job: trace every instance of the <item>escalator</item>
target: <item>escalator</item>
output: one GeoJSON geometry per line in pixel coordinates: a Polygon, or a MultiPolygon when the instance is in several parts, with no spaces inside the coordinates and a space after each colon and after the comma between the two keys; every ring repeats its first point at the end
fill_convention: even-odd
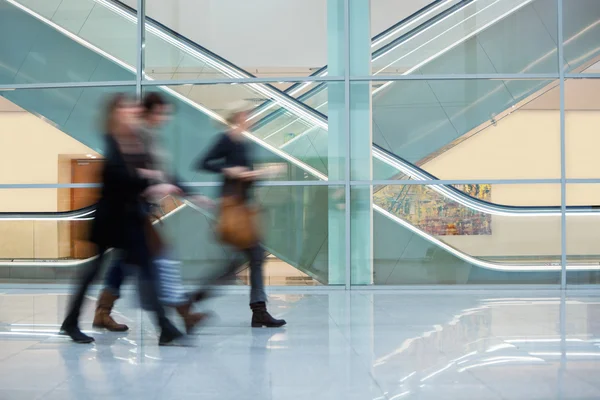
{"type": "MultiPolygon", "coordinates": [[[[556,33],[549,28],[557,23],[556,4],[552,0],[440,1],[435,2],[400,24],[373,38],[373,75],[472,74],[556,73],[558,64],[556,33]]],[[[451,80],[377,82],[373,88],[373,140],[376,145],[410,162],[420,165],[437,156],[461,140],[483,131],[503,117],[507,110],[511,111],[557,85],[554,80],[451,80]]],[[[567,72],[581,71],[597,61],[600,53],[595,39],[600,31],[600,10],[594,1],[581,1],[574,7],[566,7],[564,13],[565,39],[565,67],[567,72]]],[[[267,102],[257,108],[252,118],[256,122],[253,128],[256,134],[285,149],[302,146],[298,141],[326,147],[328,142],[319,137],[323,133],[295,126],[297,118],[280,110],[272,110],[272,103],[267,102]]],[[[299,84],[289,87],[287,93],[327,114],[327,83],[315,85],[299,84]]],[[[374,179],[391,179],[396,173],[395,169],[388,167],[378,149],[374,148],[374,179]]],[[[314,73],[318,76],[327,75],[327,68],[323,67],[314,73]]],[[[318,153],[327,154],[326,149],[316,148],[318,153]]]]}
{"type": "MultiPolygon", "coordinates": [[[[4,53],[8,50],[1,48],[3,61],[0,77],[1,81],[28,82],[70,81],[74,75],[82,80],[132,80],[135,55],[123,51],[111,57],[110,45],[101,42],[81,26],[74,32],[29,7],[26,1],[0,1],[0,18],[5,17],[0,25],[24,42],[7,44],[18,50],[5,62],[4,53]],[[48,64],[65,64],[65,69],[56,71],[30,64],[41,58],[48,64]],[[89,65],[81,65],[79,58],[89,61],[89,65]],[[63,49],[58,56],[52,54],[55,49],[63,49]],[[45,41],[38,45],[37,40],[41,37],[45,41]]],[[[315,207],[314,203],[326,205],[330,196],[326,186],[305,187],[267,187],[259,189],[258,198],[270,201],[269,214],[270,227],[266,245],[271,253],[327,284],[327,206],[315,207]],[[298,231],[303,238],[298,244],[298,231]]],[[[420,267],[464,270],[459,280],[477,283],[476,275],[483,270],[509,278],[510,271],[520,271],[519,281],[527,280],[527,274],[537,281],[549,271],[557,271],[556,266],[545,263],[509,263],[485,260],[470,256],[409,224],[380,205],[376,205],[375,226],[383,232],[375,232],[376,237],[384,236],[386,240],[376,241],[376,253],[392,252],[381,259],[394,260],[400,250],[400,258],[410,253],[420,267]],[[387,238],[394,240],[385,244],[387,238]]],[[[124,91],[122,87],[113,89],[56,89],[43,99],[26,91],[4,92],[3,96],[24,108],[43,116],[80,141],[101,152],[95,126],[89,123],[97,114],[97,105],[108,91],[124,91]]],[[[171,88],[161,87],[177,107],[180,117],[169,129],[177,133],[178,145],[173,149],[178,159],[178,171],[188,180],[207,180],[211,178],[186,170],[191,162],[216,132],[225,129],[222,118],[208,106],[210,99],[179,92],[171,88]],[[194,133],[199,131],[203,133],[202,138],[194,133]]],[[[255,129],[247,135],[254,141],[259,162],[286,162],[288,167],[287,179],[302,180],[327,179],[326,162],[318,162],[323,150],[313,139],[308,146],[298,146],[303,132],[295,140],[294,151],[286,149],[286,142],[278,143],[269,139],[275,131],[265,130],[266,124],[259,127],[265,134],[255,129]]],[[[191,268],[203,264],[211,252],[225,252],[217,243],[200,239],[198,234],[180,234],[201,232],[205,240],[210,234],[210,225],[206,217],[188,208],[176,213],[165,227],[176,240],[179,252],[191,268]]],[[[266,85],[243,85],[243,90],[276,100],[277,107],[285,110],[284,115],[300,120],[304,130],[310,130],[316,138],[326,137],[327,122],[323,115],[266,85]]],[[[186,57],[202,60],[224,76],[243,77],[249,75],[198,46],[178,38],[178,49],[186,57]]],[[[130,10],[116,2],[98,1],[92,3],[91,13],[101,14],[104,20],[111,18],[111,26],[123,25],[122,30],[135,32],[135,17],[130,10]]],[[[377,147],[381,163],[393,177],[414,166],[385,147],[377,147]]],[[[146,47],[157,49],[173,46],[172,33],[150,19],[147,29],[146,42],[156,41],[154,46],[146,47]]],[[[437,193],[451,201],[465,202],[468,196],[449,189],[437,193]],[[457,197],[447,197],[450,192],[457,197]]],[[[570,265],[571,269],[595,269],[595,265],[582,263],[570,265]]],[[[381,267],[375,261],[375,273],[381,276],[381,267]]],[[[240,98],[240,93],[231,92],[232,99],[240,98]]],[[[47,15],[59,15],[56,9],[47,15]]],[[[528,210],[537,216],[537,208],[528,210]]],[[[408,171],[416,179],[415,171],[408,171]]]]}
{"type": "MultiPolygon", "coordinates": [[[[556,73],[558,62],[556,33],[547,27],[555,26],[557,18],[555,1],[533,1],[436,1],[401,24],[413,23],[411,28],[402,30],[396,26],[373,39],[373,75],[443,74],[556,73]],[[415,27],[414,21],[423,21],[425,15],[428,20],[415,27]]],[[[551,80],[433,80],[378,82],[373,84],[373,174],[375,179],[431,179],[431,175],[419,167],[458,143],[494,125],[500,119],[552,89],[559,82],[551,80]]],[[[436,283],[419,276],[412,281],[388,274],[388,270],[400,270],[393,265],[415,265],[415,269],[423,269],[419,262],[415,263],[411,258],[429,261],[443,248],[445,254],[437,261],[463,271],[463,276],[448,274],[448,283],[486,281],[486,276],[478,277],[476,271],[495,270],[506,276],[499,281],[511,281],[507,271],[555,270],[559,259],[531,256],[506,260],[495,256],[493,261],[480,256],[474,259],[443,242],[425,234],[406,221],[406,217],[375,196],[375,235],[384,238],[384,244],[375,243],[375,273],[384,271],[376,283],[436,283]],[[395,228],[388,223],[391,218],[419,237],[417,242],[411,234],[397,236],[395,228]],[[456,264],[454,259],[448,261],[446,251],[470,265],[478,265],[481,270],[456,264]]],[[[564,10],[564,31],[565,67],[567,72],[580,72],[597,62],[600,51],[595,40],[600,30],[600,9],[594,1],[584,1],[564,10]]],[[[255,110],[253,130],[273,144],[287,150],[312,145],[319,154],[327,154],[327,139],[313,129],[296,128],[298,118],[281,110],[272,110],[272,103],[266,102],[255,110]]],[[[536,207],[508,207],[492,204],[475,204],[468,196],[443,186],[426,186],[432,197],[442,196],[447,204],[456,202],[467,208],[502,218],[521,215],[540,216],[536,207]]],[[[301,83],[290,87],[286,92],[320,111],[326,119],[328,90],[326,82],[316,85],[301,83]]],[[[597,255],[586,265],[575,257],[569,257],[570,269],[597,269],[597,255]]],[[[386,188],[395,195],[405,190],[404,184],[386,188]]],[[[546,216],[549,220],[558,215],[558,206],[546,216]]],[[[314,74],[322,77],[328,73],[324,66],[314,74]]],[[[542,229],[561,229],[556,218],[555,223],[542,229]]],[[[588,215],[594,215],[596,209],[586,206],[588,215]]],[[[574,207],[567,212],[577,212],[574,207]]],[[[319,164],[326,165],[326,158],[319,164]]]]}
{"type": "MultiPolygon", "coordinates": [[[[7,83],[126,81],[134,81],[135,53],[127,51],[121,42],[104,41],[95,28],[100,23],[107,24],[126,37],[134,38],[136,28],[134,14],[120,3],[96,1],[79,2],[78,6],[83,9],[80,20],[64,19],[63,3],[43,4],[39,2],[4,0],[0,2],[0,32],[12,40],[0,42],[0,82],[7,83]]],[[[270,205],[266,220],[270,222],[269,237],[265,246],[270,253],[322,282],[327,282],[327,246],[323,247],[323,239],[327,237],[326,220],[324,229],[314,235],[309,235],[306,227],[307,221],[316,221],[311,203],[327,196],[327,186],[313,187],[276,187],[259,189],[257,195],[270,205]],[[299,243],[298,237],[306,238],[299,243]]],[[[102,143],[98,123],[102,114],[100,106],[111,93],[122,92],[133,94],[136,88],[129,86],[70,88],[4,91],[0,95],[22,108],[41,117],[59,129],[95,151],[102,153],[102,143]]],[[[169,87],[160,87],[177,110],[179,117],[168,128],[166,135],[171,141],[169,145],[177,161],[177,172],[186,181],[215,181],[216,176],[190,171],[190,165],[218,134],[226,129],[225,121],[220,115],[203,104],[210,102],[210,96],[190,99],[169,87]]],[[[213,239],[210,217],[187,206],[170,215],[162,229],[171,237],[186,269],[191,270],[205,269],[228,258],[230,252],[213,239]]],[[[327,179],[324,175],[292,156],[265,143],[248,133],[257,163],[264,164],[274,163],[285,164],[287,174],[283,179],[304,180],[327,179]]],[[[212,71],[226,77],[239,77],[241,72],[204,49],[184,47],[186,56],[206,60],[212,71]]],[[[172,51],[180,51],[167,38],[164,33],[148,23],[146,40],[160,48],[171,46],[172,51]]],[[[250,93],[254,96],[262,95],[265,100],[269,92],[268,86],[252,84],[233,88],[230,101],[250,93]]],[[[301,104],[280,94],[280,102],[296,113],[309,115],[301,104]]],[[[214,190],[204,194],[215,195],[214,190]]]]}

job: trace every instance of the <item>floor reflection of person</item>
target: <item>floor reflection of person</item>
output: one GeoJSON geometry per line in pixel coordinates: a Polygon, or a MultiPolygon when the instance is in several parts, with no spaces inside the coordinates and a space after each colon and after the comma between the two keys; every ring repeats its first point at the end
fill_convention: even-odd
{"type": "MultiPolygon", "coordinates": [[[[234,194],[239,190],[243,199],[247,201],[251,201],[251,191],[253,182],[273,171],[268,169],[258,170],[253,170],[249,143],[243,133],[247,128],[248,113],[244,111],[236,111],[227,119],[231,127],[226,133],[221,133],[213,145],[199,162],[197,168],[224,175],[224,180],[221,191],[222,196],[234,194]]],[[[257,244],[243,251],[249,260],[251,293],[250,291],[250,307],[253,313],[251,323],[252,327],[280,327],[286,324],[285,320],[273,318],[266,309],[267,297],[264,287],[263,266],[265,258],[265,252],[261,245],[257,244]]],[[[231,263],[222,275],[230,275],[237,264],[231,263]]]]}
{"type": "Polygon", "coordinates": [[[98,257],[82,270],[77,289],[69,303],[67,315],[61,327],[61,332],[69,336],[77,343],[91,343],[95,339],[83,333],[79,327],[79,316],[88,287],[97,276],[108,249],[114,248],[119,250],[125,262],[136,266],[144,281],[155,283],[147,287],[147,300],[156,316],[161,331],[159,344],[168,344],[182,335],[166,317],[164,310],[158,299],[156,272],[152,264],[152,252],[148,228],[148,214],[145,200],[154,196],[163,196],[180,193],[180,189],[170,184],[161,184],[151,185],[149,180],[141,176],[138,170],[147,166],[148,156],[136,132],[138,128],[139,107],[121,94],[114,96],[109,103],[106,115],[105,140],[105,161],[102,173],[102,191],[92,226],[91,241],[97,246],[98,257]]]}

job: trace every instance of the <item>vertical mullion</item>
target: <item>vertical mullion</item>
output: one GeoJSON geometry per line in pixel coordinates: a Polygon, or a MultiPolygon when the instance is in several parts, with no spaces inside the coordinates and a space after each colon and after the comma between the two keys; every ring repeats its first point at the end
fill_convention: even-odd
{"type": "MultiPolygon", "coordinates": [[[[142,87],[141,85],[142,81],[144,54],[143,55],[144,40],[145,18],[145,0],[137,0],[137,27],[136,54],[136,95],[139,101],[142,95],[142,87]]],[[[137,354],[138,358],[138,362],[144,362],[144,358],[142,355],[144,352],[145,341],[142,333],[144,328],[142,310],[140,309],[138,314],[140,325],[140,332],[138,337],[138,341],[140,346],[139,350],[137,354]]]]}
{"type": "Polygon", "coordinates": [[[566,290],[566,272],[567,260],[566,221],[566,153],[566,134],[565,111],[565,83],[564,60],[564,50],[563,11],[563,0],[557,0],[557,6],[558,30],[557,34],[558,48],[558,58],[560,93],[560,128],[561,166],[561,289],[566,290]]]}
{"type": "Polygon", "coordinates": [[[136,50],[137,54],[136,61],[136,96],[140,99],[142,95],[142,83],[144,67],[144,54],[145,32],[145,0],[137,0],[137,43],[136,50]]]}
{"type": "Polygon", "coordinates": [[[351,195],[350,186],[351,174],[350,113],[350,38],[349,26],[350,22],[350,0],[344,0],[344,34],[345,52],[344,57],[345,61],[344,72],[345,111],[345,133],[346,137],[345,166],[345,255],[345,286],[346,290],[351,289],[351,195]]]}

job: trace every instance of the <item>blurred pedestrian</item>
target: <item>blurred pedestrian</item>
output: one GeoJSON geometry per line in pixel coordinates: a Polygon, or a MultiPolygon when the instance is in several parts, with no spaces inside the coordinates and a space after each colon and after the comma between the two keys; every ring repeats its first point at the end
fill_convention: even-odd
{"type": "Polygon", "coordinates": [[[147,299],[161,329],[159,344],[168,344],[182,335],[165,316],[164,310],[158,299],[156,271],[152,263],[152,256],[158,252],[161,244],[150,223],[148,210],[145,203],[146,199],[180,193],[180,188],[168,183],[152,184],[148,178],[143,176],[140,171],[148,168],[149,157],[136,132],[140,108],[120,93],[111,98],[106,112],[105,141],[105,161],[102,173],[102,190],[92,227],[91,241],[97,245],[98,257],[82,270],[77,289],[69,304],[67,315],[61,327],[61,332],[68,335],[77,343],[89,343],[94,341],[93,337],[84,334],[78,326],[80,311],[88,288],[99,272],[107,250],[111,248],[118,249],[123,255],[123,261],[136,266],[144,281],[155,283],[147,287],[147,299]]]}
{"type": "MultiPolygon", "coordinates": [[[[247,111],[233,111],[228,120],[231,129],[219,135],[216,141],[206,154],[197,164],[196,168],[222,174],[224,179],[221,191],[221,199],[231,196],[239,196],[242,202],[247,204],[252,200],[251,190],[254,182],[267,174],[269,170],[253,170],[250,144],[244,134],[248,126],[248,115],[247,111]]],[[[251,327],[280,327],[286,324],[286,320],[273,318],[266,309],[267,297],[264,288],[263,266],[265,258],[265,252],[257,239],[254,243],[244,249],[237,249],[244,253],[249,260],[250,271],[251,275],[250,307],[252,311],[251,327]]],[[[233,272],[236,264],[230,264],[221,276],[226,276],[233,272]]],[[[200,292],[197,296],[202,297],[206,293],[200,292]]]]}
{"type": "MultiPolygon", "coordinates": [[[[183,191],[176,176],[169,171],[170,165],[170,156],[160,138],[160,129],[168,120],[172,112],[172,106],[157,92],[149,92],[142,101],[142,118],[137,134],[148,156],[148,162],[144,168],[138,171],[153,184],[171,183],[179,187],[183,191]]],[[[205,314],[192,312],[192,301],[190,296],[184,289],[180,272],[181,263],[174,260],[170,253],[168,244],[164,244],[163,250],[152,259],[157,271],[159,298],[164,306],[174,307],[183,320],[189,334],[197,324],[205,318],[205,314]]],[[[117,258],[110,267],[106,275],[105,286],[98,299],[94,321],[94,327],[106,329],[110,331],[128,331],[128,326],[117,322],[112,318],[111,311],[115,302],[120,296],[120,288],[127,274],[127,270],[122,259],[117,258]]],[[[161,196],[151,198],[147,198],[152,216],[162,217],[161,196]]],[[[146,289],[141,291],[146,294],[146,289]]]]}

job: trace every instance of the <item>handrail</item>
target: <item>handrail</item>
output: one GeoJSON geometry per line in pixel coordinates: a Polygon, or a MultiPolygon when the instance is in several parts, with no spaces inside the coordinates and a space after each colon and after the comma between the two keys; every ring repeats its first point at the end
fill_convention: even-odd
{"type": "Polygon", "coordinates": [[[0,220],[88,220],[92,219],[95,213],[96,204],[89,206],[74,210],[67,211],[47,212],[0,212],[0,220]]]}
{"type": "Polygon", "coordinates": [[[382,39],[383,37],[387,36],[394,31],[404,25],[409,23],[414,20],[419,18],[430,10],[434,8],[444,2],[449,2],[449,0],[435,0],[415,12],[407,17],[397,22],[388,28],[376,35],[372,38],[372,42],[376,43],[382,39]]]}
{"type": "MultiPolygon", "coordinates": [[[[396,222],[410,231],[436,246],[441,248],[463,261],[481,268],[495,271],[510,272],[552,272],[550,271],[560,272],[562,267],[560,262],[554,263],[501,263],[484,260],[470,255],[452,246],[415,226],[403,219],[386,210],[380,206],[374,205],[373,207],[374,211],[379,213],[396,222]]],[[[588,263],[569,263],[565,266],[568,271],[595,271],[600,270],[600,263],[596,262],[588,263]]]]}
{"type": "Polygon", "coordinates": [[[460,2],[445,10],[413,29],[403,35],[399,36],[389,43],[373,52],[372,57],[372,61],[387,52],[407,41],[416,35],[447,16],[467,6],[476,0],[461,0],[460,2]]]}
{"type": "MultiPolygon", "coordinates": [[[[468,255],[457,250],[436,238],[426,233],[411,225],[407,222],[376,205],[373,207],[377,212],[381,213],[398,222],[405,227],[429,241],[446,250],[467,262],[489,269],[509,271],[523,270],[544,271],[560,271],[560,265],[550,264],[552,265],[521,265],[511,264],[505,265],[487,262],[468,255]]],[[[566,267],[570,270],[580,270],[598,269],[598,263],[592,264],[571,264],[566,267]]],[[[381,159],[386,159],[386,154],[378,149],[373,150],[381,159]]],[[[414,177],[419,168],[408,164],[408,167],[418,169],[413,171],[407,170],[414,177]]],[[[471,196],[461,193],[460,199],[471,196]]],[[[433,184],[433,188],[444,187],[442,186],[433,184]]],[[[546,212],[537,215],[549,215],[546,212]]],[[[397,165],[403,165],[400,161],[397,165]]],[[[593,213],[597,211],[592,208],[593,213]]],[[[81,263],[87,260],[76,262],[81,263]]],[[[569,210],[573,210],[572,206],[569,210]]],[[[388,161],[393,163],[393,160],[388,161]]]]}
{"type": "MultiPolygon", "coordinates": [[[[154,28],[162,31],[180,41],[194,50],[199,52],[217,63],[230,69],[237,74],[244,78],[255,78],[255,76],[242,68],[225,59],[190,39],[184,36],[156,20],[150,17],[145,18],[147,24],[154,28]]],[[[294,107],[299,107],[301,113],[305,113],[312,117],[317,116],[322,116],[322,114],[305,104],[299,101],[292,96],[276,88],[272,84],[266,83],[260,83],[256,84],[248,84],[252,88],[256,86],[264,88],[268,95],[278,100],[283,104],[290,103],[294,107]]],[[[128,13],[132,17],[137,17],[137,11],[133,8],[119,0],[103,0],[111,3],[123,11],[128,13]]]]}
{"type": "MultiPolygon", "coordinates": [[[[462,0],[457,3],[402,35],[399,36],[389,43],[373,52],[371,56],[372,62],[382,55],[390,51],[411,39],[413,37],[445,17],[467,6],[476,0],[462,0]]],[[[282,109],[277,109],[254,124],[253,127],[261,127],[283,113],[282,109]]],[[[302,102],[322,90],[326,87],[326,83],[322,82],[297,98],[302,102]]],[[[272,104],[272,100],[267,100],[252,111],[250,115],[250,120],[261,113],[272,104]]],[[[299,82],[287,88],[284,92],[294,95],[294,89],[306,83],[299,82]]],[[[327,65],[325,65],[309,76],[319,75],[323,75],[323,72],[327,70],[327,65]]],[[[422,13],[429,11],[428,5],[413,15],[414,17],[420,17],[422,13]]],[[[372,42],[376,41],[378,37],[383,34],[383,32],[373,38],[372,42]]],[[[410,22],[411,16],[404,20],[404,23],[410,22]]],[[[400,23],[394,25],[396,30],[400,23]]],[[[441,3],[441,1],[437,1],[435,5],[441,3]]],[[[443,0],[447,2],[450,0],[443,0]]]]}
{"type": "MultiPolygon", "coordinates": [[[[466,193],[450,185],[441,185],[428,182],[424,184],[443,196],[464,206],[477,211],[488,214],[513,217],[520,216],[561,216],[561,206],[525,206],[503,205],[486,201],[473,197],[466,193]]],[[[373,154],[379,159],[398,169],[399,171],[417,181],[434,181],[439,179],[433,175],[397,155],[390,152],[373,143],[373,154]]],[[[600,213],[600,205],[591,205],[587,206],[566,206],[566,213],[579,215],[588,214],[596,214],[600,213]]]]}
{"type": "MultiPolygon", "coordinates": [[[[402,26],[420,18],[431,10],[435,8],[440,4],[449,2],[454,0],[435,0],[407,17],[403,19],[376,35],[371,40],[371,47],[376,46],[381,39],[402,26]]],[[[251,114],[251,116],[262,111],[266,107],[271,104],[272,100],[267,100],[255,108],[251,114]]],[[[284,93],[294,95],[293,91],[299,86],[305,84],[301,82],[297,82],[287,88],[283,91],[284,93]]],[[[323,75],[323,72],[327,71],[328,67],[326,65],[321,67],[309,75],[311,77],[323,75]]],[[[460,4],[466,1],[474,1],[472,0],[464,0],[459,3],[460,4]]],[[[325,84],[320,83],[318,87],[325,84]]],[[[310,90],[316,89],[314,88],[310,90]]]]}

